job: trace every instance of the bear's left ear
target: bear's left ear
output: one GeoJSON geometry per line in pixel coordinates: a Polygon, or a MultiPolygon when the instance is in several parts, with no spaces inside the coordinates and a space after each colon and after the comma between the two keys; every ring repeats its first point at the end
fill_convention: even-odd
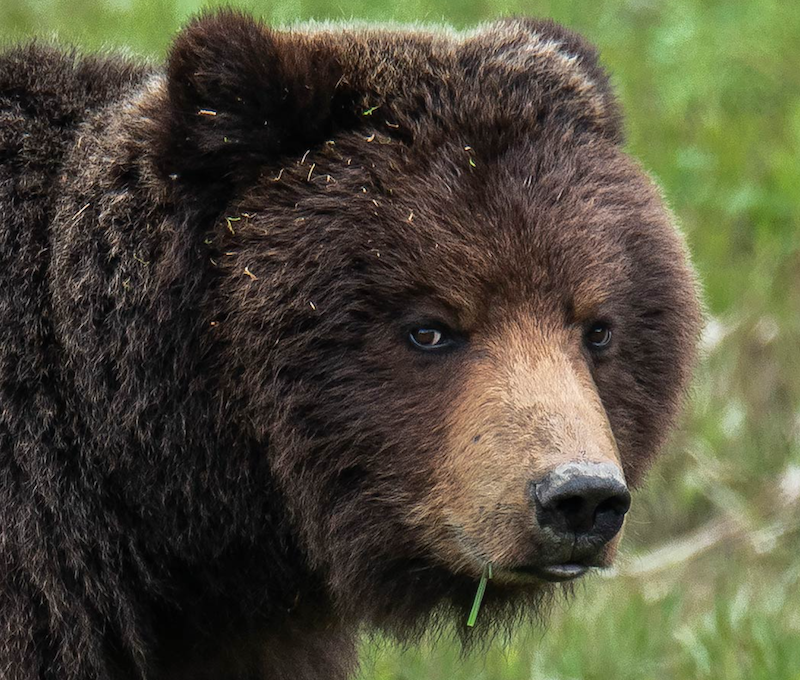
{"type": "Polygon", "coordinates": [[[474,41],[494,63],[502,64],[512,72],[530,74],[531,83],[540,87],[543,80],[547,80],[547,99],[550,110],[558,109],[560,115],[570,118],[577,124],[589,127],[619,145],[624,140],[621,111],[607,73],[600,63],[597,49],[580,35],[550,20],[538,20],[525,17],[508,17],[483,25],[475,35],[474,41]]]}
{"type": "Polygon", "coordinates": [[[305,35],[274,31],[245,15],[231,10],[224,10],[198,17],[178,35],[168,56],[166,98],[160,124],[161,136],[155,149],[160,172],[184,188],[225,192],[253,178],[263,163],[277,156],[305,149],[326,139],[349,110],[347,93],[338,87],[342,74],[332,49],[322,44],[315,44],[305,35]]]}

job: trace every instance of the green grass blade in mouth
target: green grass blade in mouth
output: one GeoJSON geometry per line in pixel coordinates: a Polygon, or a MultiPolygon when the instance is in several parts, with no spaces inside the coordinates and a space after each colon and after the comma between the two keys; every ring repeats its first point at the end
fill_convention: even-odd
{"type": "Polygon", "coordinates": [[[474,627],[477,617],[484,595],[488,581],[492,578],[492,567],[491,562],[487,562],[484,566],[482,574],[469,616],[467,623],[467,627],[474,627]]]}

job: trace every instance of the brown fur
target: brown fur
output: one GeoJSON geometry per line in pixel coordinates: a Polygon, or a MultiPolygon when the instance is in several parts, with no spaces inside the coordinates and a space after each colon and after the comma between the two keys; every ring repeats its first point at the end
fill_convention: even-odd
{"type": "MultiPolygon", "coordinates": [[[[539,325],[531,320],[523,327],[502,328],[487,342],[483,361],[476,361],[452,401],[456,405],[448,429],[447,452],[435,473],[437,482],[420,508],[420,525],[438,533],[431,548],[451,567],[479,577],[486,561],[494,563],[495,581],[516,579],[506,568],[535,562],[547,550],[535,541],[539,528],[530,507],[529,482],[540,479],[560,464],[575,461],[620,463],[614,438],[590,373],[579,355],[571,362],[562,348],[579,345],[570,334],[560,338],[555,331],[542,333],[539,325]]],[[[607,567],[616,546],[612,543],[600,564],[607,567]]]]}
{"type": "MultiPolygon", "coordinates": [[[[483,631],[543,611],[555,585],[509,575],[515,563],[548,559],[526,490],[536,477],[567,460],[619,461],[630,484],[639,483],[674,422],[694,361],[700,317],[694,280],[681,238],[650,179],[622,152],[619,109],[591,45],[550,21],[504,20],[467,32],[318,25],[281,33],[228,10],[196,19],[175,39],[165,71],[112,58],[87,58],[35,44],[0,54],[0,588],[0,675],[11,680],[344,678],[353,667],[356,635],[366,625],[404,638],[453,620],[462,632],[483,559],[497,563],[479,623],[483,631]],[[448,325],[459,340],[450,351],[431,355],[411,348],[408,330],[434,321],[448,325]],[[602,354],[587,350],[584,332],[597,319],[611,323],[614,341],[602,354]]],[[[596,559],[609,563],[614,541],[596,559]]]]}

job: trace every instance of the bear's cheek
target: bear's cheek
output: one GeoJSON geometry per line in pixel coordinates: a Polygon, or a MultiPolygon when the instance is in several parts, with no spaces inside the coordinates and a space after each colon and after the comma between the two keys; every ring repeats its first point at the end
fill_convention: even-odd
{"type": "MultiPolygon", "coordinates": [[[[491,562],[499,573],[522,566],[570,562],[575,555],[572,541],[555,537],[539,524],[532,487],[559,466],[574,463],[600,464],[619,469],[619,454],[606,416],[590,374],[556,349],[541,345],[524,351],[492,352],[493,360],[472,365],[459,388],[454,409],[447,422],[444,449],[438,459],[429,493],[416,507],[412,520],[424,533],[427,544],[437,558],[454,571],[478,575],[486,562],[491,562]]],[[[613,561],[619,534],[601,545],[584,550],[580,559],[596,566],[606,566],[613,561]]]]}

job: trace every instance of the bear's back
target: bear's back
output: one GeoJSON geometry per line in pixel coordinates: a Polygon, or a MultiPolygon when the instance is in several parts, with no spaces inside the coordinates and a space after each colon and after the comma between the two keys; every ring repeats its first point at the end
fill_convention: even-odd
{"type": "Polygon", "coordinates": [[[49,184],[56,175],[78,125],[86,119],[90,112],[111,101],[142,80],[150,70],[120,57],[81,57],[73,51],[66,51],[38,43],[31,43],[0,52],[0,198],[5,209],[33,199],[38,201],[45,197],[49,184]]]}
{"type": "Polygon", "coordinates": [[[0,376],[4,384],[5,404],[12,400],[9,391],[26,393],[25,385],[38,371],[36,356],[48,342],[47,272],[50,252],[48,230],[55,208],[62,175],[78,170],[62,166],[74,140],[77,127],[94,111],[120,96],[147,75],[149,69],[123,58],[103,56],[82,57],[73,52],[34,42],[0,52],[0,376]]]}

